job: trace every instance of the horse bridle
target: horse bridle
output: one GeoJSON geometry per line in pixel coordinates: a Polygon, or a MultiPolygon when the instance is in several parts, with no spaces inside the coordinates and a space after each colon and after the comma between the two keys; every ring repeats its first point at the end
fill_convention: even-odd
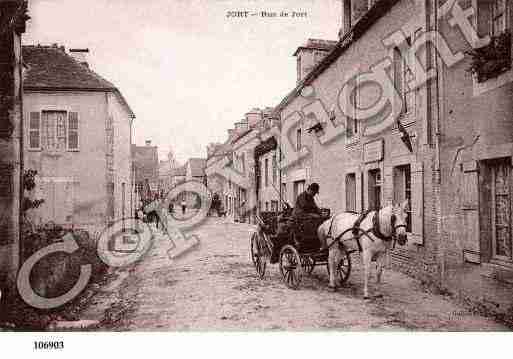
{"type": "MultiPolygon", "coordinates": [[[[396,235],[397,229],[402,228],[407,228],[407,226],[405,223],[397,225],[395,225],[396,220],[396,216],[397,215],[393,214],[391,216],[391,222],[392,232],[390,237],[389,238],[394,240],[395,242],[396,238],[396,235]]],[[[379,214],[380,210],[377,210],[375,214],[375,216],[379,218],[379,214]]],[[[379,229],[379,221],[378,224],[378,231],[381,232],[379,229]]]]}

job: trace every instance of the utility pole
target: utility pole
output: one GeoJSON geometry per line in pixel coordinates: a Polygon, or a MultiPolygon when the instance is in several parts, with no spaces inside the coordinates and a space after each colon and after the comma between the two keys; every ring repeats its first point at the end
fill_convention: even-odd
{"type": "Polygon", "coordinates": [[[0,279],[0,290],[4,292],[4,296],[9,297],[13,296],[17,272],[20,265],[21,242],[20,238],[21,210],[21,200],[23,196],[22,176],[23,172],[23,148],[22,69],[21,36],[25,31],[25,24],[28,19],[27,12],[27,1],[3,0],[0,4],[0,155],[0,279]]]}

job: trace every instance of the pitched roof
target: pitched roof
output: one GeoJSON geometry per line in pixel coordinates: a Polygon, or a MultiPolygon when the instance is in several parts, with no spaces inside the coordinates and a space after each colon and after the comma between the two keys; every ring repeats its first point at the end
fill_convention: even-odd
{"type": "Polygon", "coordinates": [[[337,45],[338,41],[331,40],[315,39],[308,39],[306,44],[302,46],[298,47],[298,49],[294,52],[293,56],[296,56],[300,50],[305,49],[313,50],[330,51],[337,45]]]}
{"type": "Polygon", "coordinates": [[[206,159],[198,158],[191,158],[187,161],[187,165],[190,165],[191,171],[191,176],[194,177],[201,177],[205,175],[206,159]]]}
{"type": "Polygon", "coordinates": [[[24,89],[29,91],[70,90],[98,91],[105,92],[114,92],[118,97],[122,105],[126,107],[131,116],[135,117],[128,104],[116,86],[93,71],[86,66],[81,64],[68,54],[63,47],[51,46],[41,46],[27,45],[22,48],[23,60],[27,67],[26,76],[24,80],[24,89]]]}

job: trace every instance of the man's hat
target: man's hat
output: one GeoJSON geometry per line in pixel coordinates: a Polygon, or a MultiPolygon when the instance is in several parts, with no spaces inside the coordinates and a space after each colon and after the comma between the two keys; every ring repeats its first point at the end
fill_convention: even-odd
{"type": "Polygon", "coordinates": [[[320,187],[318,183],[313,183],[309,185],[308,189],[312,191],[317,194],[318,192],[319,194],[319,189],[320,187]]]}

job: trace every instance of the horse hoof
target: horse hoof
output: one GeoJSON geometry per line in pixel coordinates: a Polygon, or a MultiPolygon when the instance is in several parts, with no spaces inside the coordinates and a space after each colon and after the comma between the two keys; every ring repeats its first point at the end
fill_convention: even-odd
{"type": "Polygon", "coordinates": [[[337,287],[333,286],[328,286],[328,291],[331,292],[335,292],[337,291],[337,287]]]}

